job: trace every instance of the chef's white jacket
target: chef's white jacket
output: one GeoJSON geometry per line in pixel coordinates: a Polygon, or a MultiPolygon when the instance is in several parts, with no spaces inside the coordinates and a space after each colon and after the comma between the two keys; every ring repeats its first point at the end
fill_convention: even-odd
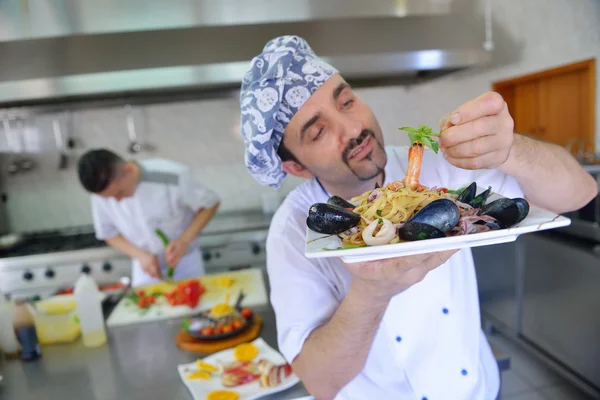
{"type": "MultiPolygon", "coordinates": [[[[490,347],[481,329],[476,276],[471,249],[462,249],[443,265],[429,273],[424,280],[392,298],[377,332],[363,370],[338,393],[336,400],[392,399],[399,400],[494,400],[499,390],[499,371],[490,347]]],[[[304,342],[313,329],[329,320],[346,294],[352,278],[337,258],[308,259],[304,255],[307,216],[310,205],[319,202],[326,202],[329,196],[315,179],[302,183],[288,195],[274,216],[267,241],[267,265],[271,291],[271,299],[276,315],[279,348],[288,362],[292,362],[301,350],[304,342]]],[[[469,171],[457,168],[449,164],[442,155],[426,150],[423,159],[420,181],[422,185],[456,189],[475,181],[482,187],[492,186],[492,190],[507,197],[523,197],[523,191],[514,179],[496,170],[469,171]]],[[[406,148],[387,147],[388,161],[385,169],[386,183],[404,178],[408,160],[406,148]]]]}
{"type": "MultiPolygon", "coordinates": [[[[154,230],[161,229],[171,240],[180,236],[200,209],[214,206],[220,199],[216,193],[193,178],[190,168],[172,161],[163,159],[151,159],[137,162],[141,169],[141,178],[133,196],[118,201],[114,198],[104,198],[93,193],[91,197],[92,211],[96,237],[100,240],[106,240],[121,234],[135,246],[158,256],[164,276],[167,268],[164,253],[165,248],[154,230]]],[[[204,267],[198,242],[194,240],[174,271],[174,279],[204,275],[204,267]]],[[[159,281],[144,272],[135,258],[132,262],[132,285],[136,286],[159,281]]]]}

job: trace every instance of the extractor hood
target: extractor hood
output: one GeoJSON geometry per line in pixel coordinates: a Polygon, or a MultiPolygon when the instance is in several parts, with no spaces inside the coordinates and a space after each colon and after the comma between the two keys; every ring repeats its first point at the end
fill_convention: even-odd
{"type": "Polygon", "coordinates": [[[474,16],[477,0],[183,0],[169,2],[154,0],[101,1],[92,0],[0,0],[0,105],[35,103],[71,99],[116,96],[159,91],[237,88],[251,58],[259,52],[268,40],[278,35],[293,34],[304,37],[318,54],[338,68],[345,77],[354,82],[377,79],[400,78],[410,81],[486,64],[491,60],[489,31],[474,16]]]}

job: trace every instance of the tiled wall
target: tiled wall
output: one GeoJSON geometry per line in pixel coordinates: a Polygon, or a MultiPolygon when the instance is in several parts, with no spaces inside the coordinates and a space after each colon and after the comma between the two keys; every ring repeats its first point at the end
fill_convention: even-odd
{"type": "MultiPolygon", "coordinates": [[[[406,144],[406,136],[397,130],[398,126],[426,124],[436,126],[440,117],[465,101],[490,89],[491,82],[593,57],[600,57],[600,3],[596,0],[494,0],[493,5],[495,25],[505,31],[517,47],[500,50],[511,54],[519,60],[503,65],[462,73],[411,88],[399,87],[368,88],[358,90],[359,95],[371,105],[381,124],[388,144],[406,144]]],[[[271,191],[257,184],[246,171],[243,162],[243,146],[236,129],[239,110],[238,100],[234,97],[225,99],[195,101],[148,106],[135,110],[136,124],[140,139],[155,146],[154,151],[135,156],[142,158],[157,156],[169,158],[191,165],[201,180],[218,192],[223,198],[222,211],[261,208],[261,194],[271,191]]],[[[36,125],[44,134],[39,147],[45,152],[35,157],[38,167],[35,172],[13,176],[2,175],[4,191],[9,196],[7,206],[11,228],[20,231],[57,228],[91,223],[91,218],[87,194],[80,188],[73,164],[66,170],[57,170],[58,156],[50,151],[54,145],[50,118],[41,118],[36,125]]],[[[123,108],[105,108],[78,112],[73,115],[74,136],[80,139],[84,146],[78,154],[91,147],[104,146],[126,155],[125,151],[128,141],[123,108]]],[[[301,180],[290,178],[282,190],[283,195],[301,180]]],[[[11,156],[2,158],[4,172],[11,156]]],[[[596,139],[600,149],[600,134],[596,139]]],[[[597,103],[600,113],[600,99],[597,103]]]]}

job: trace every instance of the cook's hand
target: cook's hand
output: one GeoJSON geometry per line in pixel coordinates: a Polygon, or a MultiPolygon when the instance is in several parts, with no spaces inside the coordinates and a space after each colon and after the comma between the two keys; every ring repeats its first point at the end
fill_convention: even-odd
{"type": "Polygon", "coordinates": [[[177,238],[169,242],[165,250],[165,259],[168,265],[173,266],[171,267],[176,267],[179,262],[183,256],[187,251],[189,244],[181,238],[177,238]]]}
{"type": "Polygon", "coordinates": [[[158,257],[150,253],[146,253],[145,256],[137,260],[140,262],[142,268],[146,273],[155,278],[162,278],[160,267],[160,263],[158,257]]]}
{"type": "Polygon", "coordinates": [[[445,263],[457,250],[448,251],[395,258],[348,264],[344,264],[351,274],[353,284],[359,285],[364,292],[381,299],[388,300],[395,295],[405,290],[424,279],[427,273],[445,263]]]}
{"type": "Polygon", "coordinates": [[[501,165],[508,159],[513,141],[513,134],[514,122],[509,113],[507,105],[502,96],[494,92],[488,92],[463,104],[459,108],[443,117],[440,122],[440,148],[447,160],[456,167],[473,170],[478,169],[493,169],[501,165]]]}

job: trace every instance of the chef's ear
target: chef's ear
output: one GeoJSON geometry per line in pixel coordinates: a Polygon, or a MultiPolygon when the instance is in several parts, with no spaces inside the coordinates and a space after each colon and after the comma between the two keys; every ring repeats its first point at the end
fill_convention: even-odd
{"type": "Polygon", "coordinates": [[[288,174],[302,178],[306,179],[310,179],[314,177],[314,176],[310,171],[300,164],[294,161],[289,160],[287,161],[283,161],[282,164],[283,171],[288,174]]]}
{"type": "Polygon", "coordinates": [[[125,163],[123,166],[123,171],[127,173],[134,171],[134,166],[130,163],[125,163]]]}

